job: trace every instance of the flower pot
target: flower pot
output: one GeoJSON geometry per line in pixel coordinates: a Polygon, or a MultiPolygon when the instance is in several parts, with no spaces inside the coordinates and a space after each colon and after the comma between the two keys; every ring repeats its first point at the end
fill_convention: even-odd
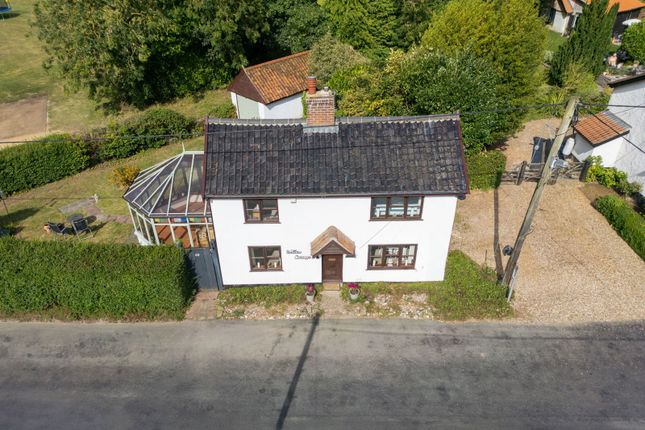
{"type": "Polygon", "coordinates": [[[315,294],[305,294],[306,298],[309,303],[314,303],[315,294]]]}
{"type": "Polygon", "coordinates": [[[360,292],[360,290],[356,288],[353,288],[349,290],[350,299],[353,300],[357,300],[359,296],[360,292]]]}

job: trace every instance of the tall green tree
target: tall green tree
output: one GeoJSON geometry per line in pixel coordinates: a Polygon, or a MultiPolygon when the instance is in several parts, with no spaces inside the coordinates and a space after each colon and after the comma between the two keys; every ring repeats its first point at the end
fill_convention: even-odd
{"type": "Polygon", "coordinates": [[[549,72],[549,76],[552,83],[562,86],[566,78],[566,73],[572,63],[578,64],[586,71],[591,73],[595,76],[599,75],[604,69],[604,58],[611,46],[611,36],[618,9],[618,2],[609,9],[609,0],[596,0],[583,6],[583,11],[570,37],[554,54],[549,72]]]}
{"type": "Polygon", "coordinates": [[[268,20],[270,29],[267,35],[262,38],[270,41],[262,45],[269,45],[270,51],[282,51],[282,53],[296,53],[309,49],[317,41],[329,31],[329,24],[325,13],[315,0],[270,0],[268,4],[268,20]]]}
{"type": "Polygon", "coordinates": [[[139,106],[184,95],[225,82],[238,68],[246,63],[246,51],[259,37],[264,25],[264,5],[262,0],[129,0],[88,0],[80,1],[58,0],[39,0],[35,7],[37,33],[48,55],[47,66],[55,70],[72,89],[87,88],[92,99],[116,109],[124,103],[139,106]]]}
{"type": "Polygon", "coordinates": [[[340,41],[328,33],[320,40],[313,45],[309,61],[309,68],[311,73],[316,76],[319,83],[323,85],[327,84],[330,79],[338,70],[355,68],[355,66],[368,64],[369,60],[350,45],[340,41]]]}
{"type": "Polygon", "coordinates": [[[326,12],[331,25],[332,32],[338,39],[371,56],[382,56],[386,54],[388,48],[396,46],[397,42],[397,18],[398,8],[396,0],[323,0],[322,5],[326,12]]]}
{"type": "Polygon", "coordinates": [[[645,22],[641,22],[641,23],[630,26],[623,35],[622,40],[622,47],[627,53],[631,57],[635,60],[644,63],[645,61],[645,22]]]}
{"type": "Polygon", "coordinates": [[[400,48],[408,49],[411,45],[419,43],[423,35],[429,26],[432,14],[437,12],[448,3],[448,0],[402,0],[398,18],[398,39],[400,48]]]}

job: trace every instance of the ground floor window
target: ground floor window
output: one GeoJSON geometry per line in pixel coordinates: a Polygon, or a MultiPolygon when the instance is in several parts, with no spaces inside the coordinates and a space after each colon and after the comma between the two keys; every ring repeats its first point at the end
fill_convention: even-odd
{"type": "Polygon", "coordinates": [[[369,245],[368,269],[413,269],[415,265],[417,246],[416,244],[411,244],[407,245],[369,245]]]}
{"type": "Polygon", "coordinates": [[[266,247],[249,247],[250,266],[252,271],[263,271],[282,270],[281,249],[279,246],[268,246],[266,247]]]}

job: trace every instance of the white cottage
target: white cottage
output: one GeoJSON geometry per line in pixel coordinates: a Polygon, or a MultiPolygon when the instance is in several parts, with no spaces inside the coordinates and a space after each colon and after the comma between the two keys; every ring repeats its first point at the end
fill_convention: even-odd
{"type": "Polygon", "coordinates": [[[307,89],[307,83],[309,51],[292,55],[242,69],[235,78],[228,88],[239,119],[298,119],[303,118],[302,94],[307,89]]]}
{"type": "Polygon", "coordinates": [[[334,94],[313,89],[307,97],[308,117],[306,121],[249,121],[208,119],[204,161],[204,196],[209,202],[222,281],[225,286],[323,282],[330,288],[350,281],[438,281],[443,279],[457,200],[463,198],[469,191],[459,119],[458,115],[412,117],[334,118],[334,94]]]}
{"type": "Polygon", "coordinates": [[[590,156],[601,156],[604,167],[614,167],[627,173],[629,181],[640,182],[645,190],[645,109],[633,106],[641,106],[645,108],[645,72],[637,75],[624,78],[608,83],[614,90],[609,102],[609,106],[607,110],[598,114],[581,119],[574,127],[575,135],[575,145],[572,154],[581,162],[590,156]]]}

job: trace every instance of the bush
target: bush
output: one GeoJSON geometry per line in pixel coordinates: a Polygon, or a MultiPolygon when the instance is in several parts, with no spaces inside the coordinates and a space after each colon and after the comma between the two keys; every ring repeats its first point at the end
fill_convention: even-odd
{"type": "Polygon", "coordinates": [[[49,183],[80,172],[89,166],[90,158],[86,147],[82,141],[69,135],[60,134],[58,135],[51,135],[37,142],[32,142],[7,148],[0,151],[0,188],[8,195],[49,183]]]}
{"type": "Polygon", "coordinates": [[[609,195],[597,199],[593,205],[608,221],[612,226],[625,241],[641,258],[645,260],[645,219],[628,205],[624,200],[616,196],[609,195]]]}
{"type": "Polygon", "coordinates": [[[641,191],[641,187],[640,183],[628,181],[627,173],[612,167],[607,168],[602,166],[602,158],[598,156],[589,157],[591,165],[588,171],[586,181],[589,182],[597,182],[602,185],[613,189],[623,195],[630,195],[641,191]]]}
{"type": "Polygon", "coordinates": [[[214,106],[209,112],[208,115],[209,117],[222,118],[237,118],[237,112],[235,106],[230,101],[225,103],[214,106]]]}
{"type": "Polygon", "coordinates": [[[158,148],[168,143],[169,139],[166,135],[187,135],[191,133],[194,126],[194,122],[178,112],[163,108],[156,108],[147,111],[141,115],[130,119],[120,124],[113,124],[107,129],[109,139],[98,145],[98,160],[103,161],[115,158],[124,158],[150,148],[158,148]],[[140,138],[136,136],[158,136],[156,137],[140,138]]]}
{"type": "Polygon", "coordinates": [[[117,168],[112,171],[109,177],[110,182],[120,188],[127,188],[133,183],[140,171],[138,167],[130,165],[126,165],[117,168]]]}
{"type": "Polygon", "coordinates": [[[505,168],[506,162],[506,157],[501,151],[486,151],[476,154],[468,155],[466,159],[471,188],[485,190],[498,187],[501,181],[501,178],[505,168]]]}
{"type": "Polygon", "coordinates": [[[300,284],[293,284],[289,285],[260,286],[244,287],[236,287],[227,289],[219,294],[218,299],[225,304],[235,305],[258,304],[266,306],[271,306],[282,303],[293,304],[304,302],[305,298],[305,286],[300,284]]]}
{"type": "Polygon", "coordinates": [[[642,63],[645,62],[645,22],[641,22],[641,23],[630,26],[625,32],[622,39],[622,47],[631,58],[642,63]]]}
{"type": "Polygon", "coordinates": [[[2,238],[0,245],[0,314],[6,316],[53,316],[66,319],[107,319],[111,320],[134,319],[182,319],[193,292],[193,283],[186,257],[182,250],[172,247],[142,247],[133,245],[97,244],[63,241],[23,241],[11,238],[2,238]]]}

